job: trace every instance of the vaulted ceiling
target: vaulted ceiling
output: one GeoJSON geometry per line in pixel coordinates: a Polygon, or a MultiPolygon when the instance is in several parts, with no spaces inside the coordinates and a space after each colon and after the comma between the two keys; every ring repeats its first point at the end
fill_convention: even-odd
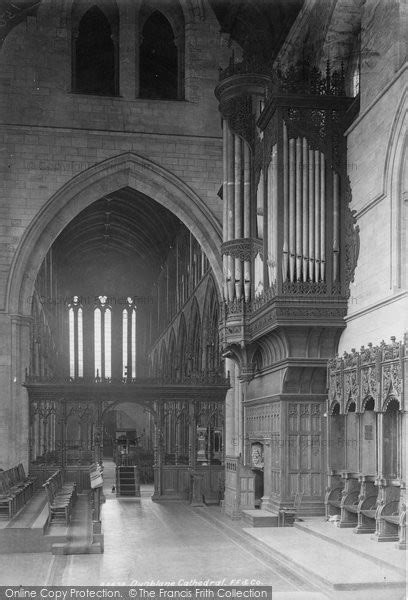
{"type": "Polygon", "coordinates": [[[178,218],[164,207],[150,198],[129,188],[125,188],[106,196],[89,206],[74,218],[58,237],[53,246],[53,253],[68,289],[71,284],[85,286],[102,278],[110,289],[105,292],[113,293],[125,275],[129,280],[136,278],[144,288],[148,288],[156,279],[177,234],[184,226],[178,218]]]}

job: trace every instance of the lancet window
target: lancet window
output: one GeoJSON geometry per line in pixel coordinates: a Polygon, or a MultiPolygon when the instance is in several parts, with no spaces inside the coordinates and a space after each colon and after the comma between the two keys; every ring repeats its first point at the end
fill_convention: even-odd
{"type": "Polygon", "coordinates": [[[122,312],[122,376],[125,378],[136,378],[136,308],[133,303],[132,298],[128,297],[126,306],[122,312]]]}
{"type": "Polygon", "coordinates": [[[71,303],[68,305],[69,325],[69,361],[70,367],[69,372],[71,378],[83,377],[83,309],[78,296],[74,296],[71,303]]]}
{"type": "Polygon", "coordinates": [[[111,378],[111,332],[112,312],[111,308],[107,303],[107,296],[99,296],[97,305],[94,310],[94,373],[96,378],[108,379],[111,378]]]}

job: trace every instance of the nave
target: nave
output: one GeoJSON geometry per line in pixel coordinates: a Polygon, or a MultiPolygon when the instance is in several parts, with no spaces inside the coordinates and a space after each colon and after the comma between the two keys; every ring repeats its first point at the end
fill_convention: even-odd
{"type": "MultiPolygon", "coordinates": [[[[104,526],[104,554],[90,554],[53,555],[49,553],[18,553],[1,555],[0,585],[47,586],[97,585],[104,586],[127,585],[198,585],[203,582],[225,585],[272,585],[274,600],[372,600],[403,600],[403,588],[390,581],[390,587],[359,586],[364,578],[340,591],[323,583],[313,573],[299,567],[300,563],[291,562],[291,555],[284,556],[283,536],[288,536],[288,532],[298,537],[297,550],[320,565],[321,573],[330,568],[335,572],[336,568],[328,562],[331,558],[328,548],[331,544],[302,530],[313,525],[313,519],[318,519],[323,528],[326,524],[320,517],[304,521],[302,529],[272,528],[262,527],[247,529],[245,522],[232,520],[223,514],[219,506],[193,507],[186,502],[155,503],[151,499],[153,485],[141,485],[141,498],[118,498],[112,488],[115,482],[115,464],[107,459],[104,465],[104,493],[106,500],[101,507],[104,526]]],[[[358,580],[359,567],[367,567],[366,553],[352,555],[343,547],[335,546],[339,564],[354,561],[358,580]]],[[[371,572],[377,571],[377,579],[388,577],[392,570],[383,568],[390,550],[389,545],[380,545],[383,562],[371,563],[371,572]]],[[[69,528],[72,535],[81,530],[77,512],[69,528]]],[[[337,529],[344,536],[352,532],[337,529]]]]}

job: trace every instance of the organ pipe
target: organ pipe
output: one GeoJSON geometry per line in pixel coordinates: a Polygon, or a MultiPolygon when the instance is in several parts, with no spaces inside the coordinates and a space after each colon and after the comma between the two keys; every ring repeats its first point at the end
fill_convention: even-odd
{"type": "Polygon", "coordinates": [[[283,123],[283,212],[284,216],[283,241],[283,250],[282,277],[283,281],[287,281],[288,271],[288,255],[289,249],[288,245],[289,241],[289,208],[288,175],[288,138],[286,125],[283,123]]]}
{"type": "Polygon", "coordinates": [[[321,227],[320,218],[320,155],[319,151],[315,151],[315,198],[314,202],[315,212],[315,259],[314,280],[315,282],[319,281],[320,270],[319,266],[320,262],[320,225],[321,227]]]}
{"type": "Polygon", "coordinates": [[[230,129],[228,127],[227,138],[227,199],[228,211],[227,224],[228,234],[227,241],[232,240],[234,235],[234,197],[233,193],[234,181],[234,137],[230,129]]]}
{"type": "Polygon", "coordinates": [[[314,183],[315,179],[314,176],[315,172],[314,163],[314,151],[309,149],[309,280],[312,281],[314,280],[314,251],[315,247],[314,238],[315,234],[314,227],[314,213],[315,209],[314,198],[314,183]]]}
{"type": "MultiPolygon", "coordinates": [[[[243,169],[243,178],[244,182],[243,199],[244,204],[243,217],[244,221],[243,226],[243,234],[245,238],[249,238],[251,234],[250,221],[251,210],[250,201],[250,190],[251,192],[250,183],[250,153],[248,144],[243,141],[243,160],[244,164],[243,169]]],[[[250,261],[244,261],[244,297],[246,302],[250,301],[251,287],[251,265],[250,261]]]]}
{"type": "Polygon", "coordinates": [[[302,142],[300,138],[297,138],[296,143],[296,190],[295,194],[296,198],[296,228],[296,279],[299,280],[302,266],[302,142]]]}
{"type": "Polygon", "coordinates": [[[244,166],[243,170],[244,174],[244,192],[243,196],[244,204],[244,224],[243,228],[244,232],[244,237],[246,238],[250,237],[250,156],[248,143],[244,142],[243,145],[243,154],[244,166]]]}
{"type": "Polygon", "coordinates": [[[290,138],[289,143],[289,278],[292,283],[295,279],[295,263],[296,241],[296,208],[295,204],[296,198],[296,190],[295,186],[296,182],[296,165],[296,157],[295,140],[290,138]]]}
{"type": "Polygon", "coordinates": [[[257,190],[257,232],[259,238],[263,239],[263,221],[264,217],[263,213],[264,191],[264,175],[261,169],[260,177],[257,190]]]}
{"type": "Polygon", "coordinates": [[[309,207],[308,205],[309,199],[308,195],[309,191],[308,185],[309,185],[308,179],[309,175],[308,155],[308,147],[307,140],[303,137],[302,146],[302,224],[302,271],[303,281],[307,281],[308,263],[309,235],[309,207]]]}
{"type": "Polygon", "coordinates": [[[326,218],[325,201],[325,158],[323,154],[320,154],[320,261],[321,259],[320,268],[320,277],[321,281],[325,281],[325,261],[326,257],[325,244],[325,222],[326,218]]]}
{"type": "Polygon", "coordinates": [[[339,241],[339,233],[340,215],[339,192],[339,176],[335,171],[333,174],[333,281],[338,281],[339,277],[339,250],[340,246],[339,241]]]}
{"type": "Polygon", "coordinates": [[[242,160],[241,149],[242,148],[241,141],[238,135],[234,135],[234,149],[235,153],[234,160],[235,175],[234,196],[234,206],[235,222],[234,235],[235,239],[242,237],[242,206],[241,173],[242,160]]]}
{"type": "MultiPolygon", "coordinates": [[[[241,163],[242,159],[241,150],[241,140],[238,135],[234,135],[234,166],[235,174],[234,197],[234,215],[235,219],[234,228],[234,239],[241,238],[242,234],[242,208],[241,169],[242,165],[241,163]]],[[[240,258],[235,258],[235,290],[236,298],[240,300],[242,293],[242,266],[240,258]]]]}
{"type": "Polygon", "coordinates": [[[227,147],[227,143],[228,125],[226,120],[224,119],[222,123],[223,127],[223,242],[226,242],[228,239],[228,204],[227,200],[228,196],[228,179],[227,164],[228,158],[227,147]]]}
{"type": "Polygon", "coordinates": [[[277,254],[278,232],[278,158],[277,147],[276,144],[273,148],[272,155],[271,171],[272,177],[272,215],[271,244],[270,246],[271,250],[272,272],[273,272],[272,279],[272,283],[276,283],[277,273],[277,254]]]}

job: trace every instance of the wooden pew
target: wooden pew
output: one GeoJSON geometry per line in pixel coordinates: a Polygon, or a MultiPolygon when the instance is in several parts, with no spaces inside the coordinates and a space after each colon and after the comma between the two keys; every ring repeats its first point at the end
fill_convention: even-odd
{"type": "Polygon", "coordinates": [[[0,476],[0,518],[11,519],[16,511],[16,496],[10,492],[8,487],[0,476]]]}
{"type": "Polygon", "coordinates": [[[72,508],[77,496],[76,489],[76,484],[63,484],[62,470],[57,470],[43,485],[47,495],[49,513],[48,524],[50,524],[54,521],[63,521],[68,526],[70,522],[72,513],[72,508]]]}
{"type": "Polygon", "coordinates": [[[34,486],[35,480],[26,476],[21,462],[18,466],[0,472],[0,516],[10,519],[17,512],[27,503],[34,493],[34,486]]]}

